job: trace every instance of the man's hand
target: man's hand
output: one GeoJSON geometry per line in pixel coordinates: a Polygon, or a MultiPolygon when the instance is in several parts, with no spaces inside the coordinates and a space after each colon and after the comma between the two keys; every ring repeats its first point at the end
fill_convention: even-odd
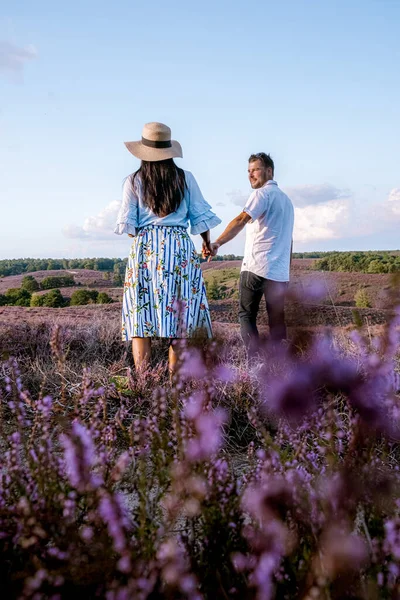
{"type": "Polygon", "coordinates": [[[129,234],[128,232],[128,237],[132,238],[135,237],[133,234],[129,234]]]}
{"type": "Polygon", "coordinates": [[[214,256],[215,257],[217,255],[220,244],[219,244],[215,242],[214,243],[210,243],[210,246],[208,258],[208,262],[210,262],[214,256]]]}

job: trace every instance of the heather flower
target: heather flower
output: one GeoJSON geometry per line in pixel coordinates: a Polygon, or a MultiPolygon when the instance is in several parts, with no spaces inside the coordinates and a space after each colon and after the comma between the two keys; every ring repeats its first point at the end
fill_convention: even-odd
{"type": "Polygon", "coordinates": [[[179,376],[183,379],[196,379],[201,380],[205,377],[206,373],[206,368],[202,357],[200,351],[192,348],[189,353],[187,350],[183,352],[182,361],[179,371],[179,376]]]}
{"type": "MultiPolygon", "coordinates": [[[[127,531],[130,527],[130,523],[121,497],[116,494],[112,495],[105,494],[100,498],[99,512],[104,522],[106,523],[109,535],[113,541],[113,545],[116,551],[121,554],[127,550],[128,544],[126,535],[127,531]]],[[[121,563],[126,565],[126,562],[121,563]]]]}
{"type": "Polygon", "coordinates": [[[222,441],[221,427],[225,420],[225,412],[220,409],[207,413],[203,412],[195,419],[194,424],[197,435],[188,441],[186,451],[187,458],[192,461],[199,461],[208,459],[218,451],[222,441]]]}
{"type": "Polygon", "coordinates": [[[70,436],[64,434],[60,436],[60,440],[63,447],[68,476],[72,486],[76,488],[78,491],[83,492],[89,489],[98,487],[101,483],[101,479],[98,475],[94,475],[92,470],[96,463],[96,459],[94,445],[90,434],[86,428],[75,420],[72,426],[72,432],[70,436]]]}
{"type": "Polygon", "coordinates": [[[157,556],[161,570],[163,580],[168,587],[178,590],[186,595],[189,600],[201,600],[202,596],[197,591],[198,586],[196,578],[188,571],[188,562],[183,549],[176,539],[170,538],[161,543],[158,551],[157,556]]]}
{"type": "MultiPolygon", "coordinates": [[[[165,364],[144,374],[129,371],[129,394],[120,394],[108,382],[110,374],[125,371],[125,357],[113,365],[114,353],[106,365],[87,360],[89,370],[70,362],[71,353],[80,358],[85,343],[85,362],[91,348],[104,347],[90,328],[87,332],[75,324],[59,334],[54,382],[49,362],[44,371],[50,375],[39,400],[22,388],[31,375],[24,357],[20,373],[14,360],[0,363],[0,405],[4,447],[0,483],[0,545],[5,565],[2,584],[11,597],[48,598],[87,591],[88,582],[99,596],[114,600],[181,597],[196,600],[203,597],[259,598],[314,597],[330,594],[337,599],[343,590],[363,596],[363,590],[379,590],[380,597],[398,597],[400,572],[399,504],[395,502],[400,483],[397,446],[389,439],[399,423],[400,403],[396,394],[399,380],[398,333],[389,327],[379,344],[360,330],[349,345],[333,335],[307,339],[299,351],[295,344],[263,349],[256,383],[249,376],[237,336],[211,346],[211,360],[205,363],[200,352],[186,350],[187,368],[171,386],[167,381],[165,364]],[[227,414],[218,407],[228,406],[233,418],[226,428],[227,414]],[[63,344],[72,342],[70,354],[63,356],[63,344]],[[238,452],[235,435],[245,440],[238,452]],[[62,454],[58,445],[51,440],[60,438],[62,454]]],[[[109,320],[103,332],[111,338],[112,326],[109,320]]],[[[48,344],[41,354],[48,360],[48,344]]]]}
{"type": "Polygon", "coordinates": [[[253,517],[261,522],[267,522],[274,519],[283,519],[288,508],[292,501],[292,494],[285,480],[280,477],[271,477],[254,486],[250,486],[245,490],[242,500],[243,509],[253,517]]]}

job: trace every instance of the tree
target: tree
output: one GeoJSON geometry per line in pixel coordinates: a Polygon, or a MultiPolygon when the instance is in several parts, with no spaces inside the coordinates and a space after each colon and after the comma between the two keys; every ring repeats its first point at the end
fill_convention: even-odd
{"type": "Polygon", "coordinates": [[[6,305],[25,306],[30,306],[31,294],[30,292],[21,288],[11,288],[5,293],[6,301],[6,305]]]}
{"type": "Polygon", "coordinates": [[[365,288],[360,288],[356,293],[354,298],[355,302],[357,308],[370,308],[371,306],[371,302],[368,294],[365,288]]]}
{"type": "Polygon", "coordinates": [[[387,272],[387,268],[384,263],[380,260],[375,259],[375,260],[370,261],[367,272],[370,273],[383,273],[387,272]]]}
{"type": "Polygon", "coordinates": [[[50,289],[64,287],[74,286],[75,284],[74,277],[70,275],[65,275],[63,276],[49,276],[42,280],[41,285],[41,289],[50,289]]]}
{"type": "Polygon", "coordinates": [[[113,301],[111,297],[106,293],[104,292],[100,292],[97,297],[96,303],[99,304],[105,304],[112,303],[113,301]]]}
{"type": "Polygon", "coordinates": [[[29,275],[22,278],[21,288],[26,290],[32,293],[33,292],[37,291],[40,287],[38,282],[37,281],[33,276],[29,275]]]}
{"type": "Polygon", "coordinates": [[[30,306],[33,307],[38,307],[43,306],[45,295],[40,295],[35,293],[31,295],[30,306]]]}
{"type": "MultiPolygon", "coordinates": [[[[113,279],[114,285],[118,287],[123,285],[123,279],[121,273],[121,265],[119,264],[115,264],[113,270],[114,275],[113,279]]],[[[122,267],[125,271],[125,265],[122,265],[122,267]]]]}
{"type": "Polygon", "coordinates": [[[82,290],[78,290],[73,293],[71,297],[70,304],[72,306],[92,304],[96,303],[99,293],[95,290],[90,290],[84,289],[82,290]]]}
{"type": "Polygon", "coordinates": [[[208,295],[210,299],[217,300],[219,299],[221,294],[220,287],[217,282],[216,278],[214,277],[208,287],[208,295]]]}
{"type": "Polygon", "coordinates": [[[65,303],[62,295],[59,289],[54,289],[52,290],[46,294],[44,296],[43,306],[56,308],[59,307],[63,307],[65,303]]]}

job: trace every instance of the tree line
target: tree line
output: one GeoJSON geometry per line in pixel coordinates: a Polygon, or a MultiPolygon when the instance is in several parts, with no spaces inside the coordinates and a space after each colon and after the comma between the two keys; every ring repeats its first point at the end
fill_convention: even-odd
{"type": "Polygon", "coordinates": [[[366,251],[362,252],[326,252],[323,257],[317,260],[314,265],[314,269],[326,271],[347,272],[382,273],[391,273],[400,272],[400,253],[389,252],[383,252],[366,251]]]}
{"type": "Polygon", "coordinates": [[[53,259],[49,258],[41,259],[25,258],[27,259],[8,259],[0,260],[0,277],[3,277],[38,271],[53,270],[63,270],[86,269],[102,271],[113,271],[115,265],[126,264],[127,259],[113,258],[94,258],[72,259],[53,259]]]}
{"type": "Polygon", "coordinates": [[[111,303],[112,299],[107,293],[87,289],[77,290],[72,294],[70,298],[63,297],[59,287],[66,287],[75,285],[74,278],[70,276],[52,277],[47,277],[40,283],[32,276],[29,275],[22,278],[21,287],[8,289],[5,294],[0,294],[0,306],[11,306],[38,307],[42,306],[55,308],[78,305],[111,303]],[[38,294],[39,290],[51,290],[45,294],[38,294]]]}
{"type": "MultiPolygon", "coordinates": [[[[114,274],[125,270],[127,258],[94,258],[72,259],[53,259],[49,258],[41,259],[25,258],[27,259],[6,259],[0,260],[0,277],[3,277],[38,271],[55,270],[66,270],[83,269],[103,271],[113,271],[114,274]]],[[[244,257],[231,254],[217,256],[214,260],[221,261],[240,260],[244,257]]],[[[201,261],[205,260],[200,257],[201,261]]]]}
{"type": "MultiPolygon", "coordinates": [[[[293,258],[317,259],[315,268],[319,270],[346,271],[357,271],[375,273],[387,273],[400,271],[400,251],[392,251],[379,252],[373,251],[355,251],[349,252],[335,251],[323,252],[316,251],[314,252],[293,252],[293,258]]],[[[0,277],[23,274],[38,271],[86,269],[113,272],[114,278],[114,283],[118,284],[118,279],[123,279],[126,266],[127,258],[94,258],[72,259],[53,259],[49,258],[41,259],[25,258],[27,259],[8,259],[0,260],[0,277]]],[[[213,261],[225,261],[242,260],[242,256],[230,254],[216,256],[213,261]]],[[[200,256],[201,263],[205,260],[200,256]]]]}

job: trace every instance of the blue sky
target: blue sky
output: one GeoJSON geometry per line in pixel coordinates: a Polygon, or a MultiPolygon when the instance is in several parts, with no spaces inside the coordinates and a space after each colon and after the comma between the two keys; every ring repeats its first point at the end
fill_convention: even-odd
{"type": "MultiPolygon", "coordinates": [[[[135,1],[71,0],[63,5],[45,0],[3,0],[0,11],[0,258],[39,257],[126,256],[130,239],[112,234],[123,178],[140,165],[123,146],[123,141],[140,139],[143,123],[156,120],[167,123],[183,146],[184,158],[176,163],[194,173],[205,196],[226,224],[241,209],[250,191],[247,179],[247,158],[251,152],[269,151],[275,160],[277,182],[292,198],[296,209],[295,250],[334,249],[393,249],[400,247],[400,35],[400,2],[393,0],[351,0],[330,2],[286,0],[253,4],[243,1],[135,1]]],[[[226,246],[224,252],[243,253],[243,234],[226,246]]]]}

